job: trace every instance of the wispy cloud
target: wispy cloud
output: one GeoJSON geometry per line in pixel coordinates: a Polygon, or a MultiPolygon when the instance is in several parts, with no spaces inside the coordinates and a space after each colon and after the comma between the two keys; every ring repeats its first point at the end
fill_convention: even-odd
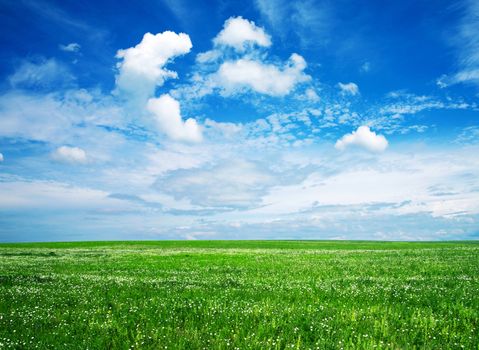
{"type": "Polygon", "coordinates": [[[463,16],[460,21],[455,34],[450,40],[456,49],[458,62],[457,60],[458,71],[448,73],[440,77],[437,81],[438,86],[442,88],[459,83],[471,83],[479,86],[479,3],[474,0],[463,0],[462,7],[463,16]]]}
{"type": "Polygon", "coordinates": [[[42,17],[59,25],[68,31],[79,31],[87,35],[90,39],[103,40],[107,34],[107,31],[101,28],[96,27],[83,20],[72,15],[60,7],[53,4],[54,3],[41,0],[20,0],[20,4],[36,14],[42,17]]]}
{"type": "Polygon", "coordinates": [[[302,1],[270,0],[256,0],[255,5],[264,18],[270,25],[277,35],[284,36],[289,33],[293,33],[299,40],[303,46],[314,46],[326,44],[330,39],[330,33],[333,28],[333,17],[331,8],[327,2],[320,2],[312,0],[302,1]]]}
{"type": "Polygon", "coordinates": [[[359,70],[360,70],[361,73],[366,73],[370,71],[371,69],[371,63],[367,61],[368,62],[365,62],[361,65],[359,70]]]}
{"type": "Polygon", "coordinates": [[[80,51],[81,47],[78,43],[73,42],[66,45],[60,44],[59,46],[60,50],[67,52],[73,52],[75,53],[80,51]]]}
{"type": "Polygon", "coordinates": [[[67,66],[52,58],[46,59],[41,57],[33,60],[24,60],[14,73],[9,76],[8,80],[11,86],[15,88],[38,89],[55,89],[64,88],[72,85],[75,80],[75,78],[67,66]]]}
{"type": "Polygon", "coordinates": [[[359,94],[359,89],[358,85],[352,82],[346,83],[340,83],[342,82],[338,83],[338,86],[341,92],[341,94],[346,95],[350,95],[354,96],[359,94]]]}

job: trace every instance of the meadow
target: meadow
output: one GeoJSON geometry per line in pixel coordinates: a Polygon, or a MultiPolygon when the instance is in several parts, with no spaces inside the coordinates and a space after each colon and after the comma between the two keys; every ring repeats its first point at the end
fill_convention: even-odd
{"type": "Polygon", "coordinates": [[[0,349],[424,349],[479,349],[479,242],[447,242],[435,243],[323,241],[159,241],[155,242],[101,242],[0,244],[0,349]]]}

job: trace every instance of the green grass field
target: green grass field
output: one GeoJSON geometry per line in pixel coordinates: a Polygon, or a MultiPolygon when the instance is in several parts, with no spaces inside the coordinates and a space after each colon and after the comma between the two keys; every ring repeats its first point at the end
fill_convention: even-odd
{"type": "Polygon", "coordinates": [[[479,349],[479,242],[414,243],[302,241],[167,241],[163,242],[108,242],[0,244],[0,349],[7,349],[345,349],[378,348],[401,349],[421,348],[442,349],[479,349]]]}

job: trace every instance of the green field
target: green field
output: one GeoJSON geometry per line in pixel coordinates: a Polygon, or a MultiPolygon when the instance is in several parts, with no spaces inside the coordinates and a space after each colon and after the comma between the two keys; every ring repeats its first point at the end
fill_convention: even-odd
{"type": "Polygon", "coordinates": [[[383,242],[277,241],[166,241],[162,242],[108,242],[0,244],[0,349],[332,349],[415,348],[448,349],[479,349],[479,242],[409,243],[383,242]]]}

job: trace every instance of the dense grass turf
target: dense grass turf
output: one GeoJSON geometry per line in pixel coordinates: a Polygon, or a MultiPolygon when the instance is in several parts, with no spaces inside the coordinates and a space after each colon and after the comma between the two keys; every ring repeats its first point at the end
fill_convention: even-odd
{"type": "Polygon", "coordinates": [[[423,243],[275,241],[214,241],[172,242],[101,242],[0,244],[0,348],[81,349],[134,348],[157,349],[236,349],[437,348],[479,349],[479,244],[475,242],[423,243]]]}

